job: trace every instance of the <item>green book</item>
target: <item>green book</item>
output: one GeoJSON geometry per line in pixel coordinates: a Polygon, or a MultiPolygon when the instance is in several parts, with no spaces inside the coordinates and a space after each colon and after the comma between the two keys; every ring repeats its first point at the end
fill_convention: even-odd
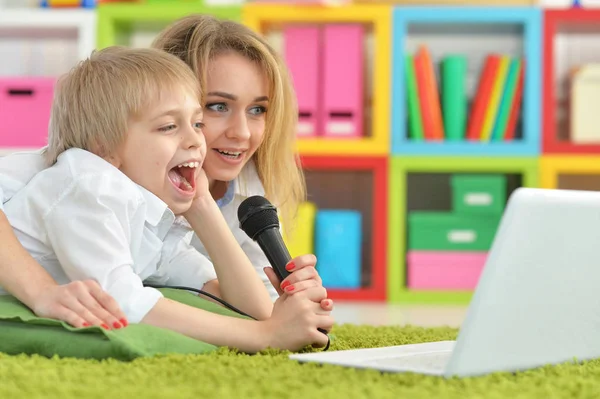
{"type": "Polygon", "coordinates": [[[504,135],[514,100],[515,92],[518,82],[521,65],[520,59],[512,59],[507,76],[505,85],[497,117],[492,134],[492,141],[500,141],[504,140],[504,135]]]}
{"type": "Polygon", "coordinates": [[[452,55],[444,58],[442,62],[442,69],[441,73],[442,77],[442,105],[444,124],[446,139],[450,141],[456,141],[463,140],[465,136],[467,119],[467,110],[468,106],[465,86],[467,70],[467,60],[465,56],[457,55],[452,55]]]}
{"type": "Polygon", "coordinates": [[[419,98],[414,63],[414,57],[411,55],[407,55],[405,59],[407,94],[408,111],[409,133],[409,139],[416,141],[421,141],[424,139],[424,135],[419,102],[419,98]]]}

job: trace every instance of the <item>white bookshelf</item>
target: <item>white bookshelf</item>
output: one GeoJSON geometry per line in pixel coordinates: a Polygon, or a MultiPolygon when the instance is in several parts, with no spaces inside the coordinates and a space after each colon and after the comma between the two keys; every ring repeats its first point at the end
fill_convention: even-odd
{"type": "Polygon", "coordinates": [[[2,60],[0,67],[0,76],[38,76],[42,75],[49,76],[59,75],[69,70],[75,63],[89,55],[96,46],[96,14],[94,9],[58,9],[36,8],[8,8],[0,8],[0,56],[2,60]]]}
{"type": "MultiPolygon", "coordinates": [[[[25,0],[20,0],[11,4],[4,0],[0,0],[0,78],[10,78],[57,77],[67,72],[81,60],[89,56],[96,47],[96,10],[80,8],[66,9],[58,9],[34,7],[26,7],[25,0]]],[[[32,148],[19,148],[0,145],[0,157],[18,151],[34,150],[32,148]]],[[[13,133],[0,130],[0,135],[13,133]]],[[[39,133],[45,135],[46,129],[39,133]]]]}

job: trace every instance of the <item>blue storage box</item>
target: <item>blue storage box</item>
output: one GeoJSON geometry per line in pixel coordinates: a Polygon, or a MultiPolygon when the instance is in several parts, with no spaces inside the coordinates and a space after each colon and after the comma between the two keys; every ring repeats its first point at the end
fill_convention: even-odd
{"type": "Polygon", "coordinates": [[[336,289],[355,289],[360,288],[361,280],[362,236],[362,215],[356,210],[319,210],[316,215],[315,226],[315,254],[317,258],[317,269],[322,279],[324,287],[336,289]]]}

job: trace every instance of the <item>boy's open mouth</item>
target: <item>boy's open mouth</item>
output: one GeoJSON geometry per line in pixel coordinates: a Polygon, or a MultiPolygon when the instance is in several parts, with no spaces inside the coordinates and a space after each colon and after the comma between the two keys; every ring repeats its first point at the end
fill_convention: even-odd
{"type": "Polygon", "coordinates": [[[177,166],[173,168],[168,172],[168,176],[171,181],[174,185],[176,187],[183,191],[190,192],[195,189],[195,174],[196,168],[200,166],[200,162],[187,162],[177,166]]]}

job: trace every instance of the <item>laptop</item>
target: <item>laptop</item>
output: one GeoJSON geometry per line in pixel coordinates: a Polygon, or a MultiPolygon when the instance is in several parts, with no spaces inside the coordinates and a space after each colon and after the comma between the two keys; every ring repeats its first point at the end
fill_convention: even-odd
{"type": "Polygon", "coordinates": [[[364,349],[297,354],[289,355],[292,360],[379,370],[383,372],[408,372],[448,377],[463,377],[483,375],[494,372],[516,372],[548,365],[600,358],[600,193],[588,191],[518,188],[510,197],[456,341],[447,341],[364,349]]]}

